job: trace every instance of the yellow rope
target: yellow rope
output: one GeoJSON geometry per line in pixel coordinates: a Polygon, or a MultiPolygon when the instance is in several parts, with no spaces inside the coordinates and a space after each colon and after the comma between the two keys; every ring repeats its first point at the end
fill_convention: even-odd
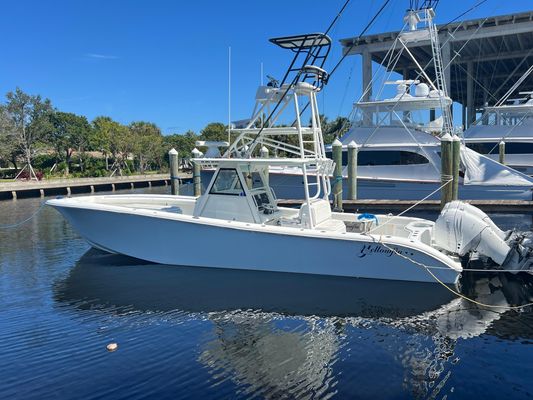
{"type": "Polygon", "coordinates": [[[480,302],[466,296],[451,288],[443,282],[434,274],[430,271],[429,267],[424,264],[410,258],[400,253],[394,249],[384,243],[380,240],[377,242],[385,247],[390,250],[395,254],[415,264],[424,268],[435,280],[449,291],[455,295],[474,304],[484,307],[488,308],[499,309],[516,310],[525,308],[533,305],[533,302],[518,306],[508,306],[492,305],[480,302]]]}

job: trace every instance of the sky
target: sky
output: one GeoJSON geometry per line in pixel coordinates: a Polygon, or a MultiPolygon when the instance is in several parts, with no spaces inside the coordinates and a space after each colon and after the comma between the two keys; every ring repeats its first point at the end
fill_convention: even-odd
{"type": "MultiPolygon", "coordinates": [[[[265,73],[280,78],[291,59],[291,55],[268,42],[268,38],[304,33],[325,31],[346,0],[296,0],[242,1],[100,0],[18,0],[3,2],[0,30],[2,57],[0,64],[0,95],[20,87],[23,91],[49,98],[54,106],[62,111],[84,115],[90,120],[100,115],[107,115],[124,124],[142,120],[156,123],[165,134],[192,131],[199,132],[208,122],[228,122],[228,53],[231,46],[231,120],[248,119],[253,109],[255,92],[261,81],[261,64],[265,73]]],[[[361,95],[361,69],[359,56],[347,57],[319,98],[321,112],[331,119],[349,114],[353,103],[361,95]]],[[[330,34],[334,43],[325,69],[332,68],[342,55],[339,39],[358,35],[382,4],[383,0],[352,0],[330,34]]],[[[467,19],[532,10],[532,0],[488,0],[462,18],[467,19]]],[[[367,33],[387,32],[400,29],[409,0],[393,0],[367,33]]],[[[437,10],[436,23],[446,23],[482,0],[441,0],[437,10]]]]}

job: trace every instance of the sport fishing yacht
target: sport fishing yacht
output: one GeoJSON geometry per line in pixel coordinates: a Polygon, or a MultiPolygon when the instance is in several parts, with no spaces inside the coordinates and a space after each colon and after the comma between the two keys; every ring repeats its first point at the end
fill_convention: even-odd
{"type": "Polygon", "coordinates": [[[275,110],[271,117],[276,119],[286,112],[297,121],[295,126],[257,127],[252,120],[230,147],[231,154],[240,154],[236,157],[199,158],[193,161],[216,168],[204,194],[198,197],[165,195],[120,195],[86,196],[48,200],[48,204],[57,209],[92,246],[113,253],[117,253],[156,263],[216,268],[257,270],[424,282],[456,283],[462,270],[461,258],[474,250],[489,257],[504,268],[529,268],[519,241],[512,242],[478,209],[459,203],[448,207],[437,222],[402,216],[337,213],[331,211],[329,197],[331,190],[329,177],[334,167],[333,161],[326,157],[316,97],[328,79],[328,73],[322,68],[331,46],[331,39],[322,33],[271,39],[271,43],[294,52],[294,58],[280,86],[263,90],[264,101],[258,115],[268,109],[275,110]],[[278,207],[274,192],[268,182],[268,168],[276,166],[301,168],[305,201],[299,209],[278,207]],[[272,146],[289,156],[284,158],[253,158],[262,145],[272,146]],[[469,232],[459,231],[463,221],[469,232]],[[307,103],[307,113],[301,113],[307,103]]]}
{"type": "MultiPolygon", "coordinates": [[[[347,148],[352,141],[358,146],[357,199],[387,199],[416,200],[434,193],[428,198],[437,199],[441,196],[437,189],[441,186],[441,148],[440,139],[446,127],[450,134],[458,133],[452,127],[451,115],[446,116],[452,104],[446,90],[436,28],[432,21],[411,11],[405,19],[416,21],[400,33],[384,60],[385,79],[375,73],[373,82],[380,86],[377,91],[377,99],[355,102],[351,125],[345,134],[339,138],[343,147],[343,165],[347,166],[347,148]],[[420,65],[408,48],[409,41],[428,40],[432,43],[435,83],[421,67],[416,80],[390,80],[394,64],[402,54],[420,65]],[[426,25],[419,28],[418,24],[425,21],[426,25]]],[[[532,200],[533,178],[498,162],[493,157],[484,155],[462,145],[459,187],[459,197],[463,199],[503,199],[532,200]]],[[[280,198],[298,199],[303,197],[301,186],[301,171],[294,167],[273,167],[270,171],[271,179],[270,183],[280,198]]],[[[507,134],[509,152],[515,151],[513,141],[522,142],[527,131],[533,121],[533,117],[520,120],[521,126],[514,130],[515,134],[507,134]]],[[[464,136],[467,143],[475,143],[478,133],[484,142],[487,132],[500,132],[496,136],[503,138],[505,126],[495,126],[488,129],[478,127],[464,136]]],[[[528,100],[526,104],[510,106],[505,112],[513,111],[515,121],[517,111],[525,112],[528,107],[530,117],[533,100],[528,100]]],[[[343,170],[344,198],[348,194],[346,166],[343,170]]],[[[524,157],[513,158],[510,154],[507,158],[511,166],[516,166],[524,157]]],[[[331,148],[326,148],[327,155],[331,157],[331,148]]],[[[499,119],[500,123],[507,123],[508,119],[499,119]]],[[[258,95],[255,100],[260,103],[262,98],[258,95]]]]}
{"type": "Polygon", "coordinates": [[[503,98],[493,106],[486,106],[481,117],[468,129],[464,133],[464,141],[468,147],[495,160],[499,159],[499,153],[500,143],[504,142],[503,155],[505,164],[528,175],[533,175],[533,92],[529,91],[518,92],[523,97],[515,98],[509,98],[514,91],[533,71],[533,65],[528,70],[506,94],[503,98]]]}

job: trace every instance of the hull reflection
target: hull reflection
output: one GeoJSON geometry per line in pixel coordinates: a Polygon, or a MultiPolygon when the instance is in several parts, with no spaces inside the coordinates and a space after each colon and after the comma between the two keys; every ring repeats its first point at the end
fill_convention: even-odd
{"type": "MultiPolygon", "coordinates": [[[[459,298],[438,285],[428,284],[271,273],[193,268],[148,264],[140,265],[138,260],[90,249],[77,263],[67,278],[57,284],[55,290],[55,300],[71,308],[103,312],[126,321],[134,312],[167,321],[172,313],[200,313],[211,323],[209,340],[198,349],[197,360],[210,374],[209,385],[214,387],[228,380],[234,383],[243,397],[283,398],[329,397],[337,393],[342,367],[335,367],[350,359],[347,379],[377,380],[389,378],[377,375],[384,369],[374,354],[388,358],[402,368],[401,389],[412,398],[434,398],[452,393],[455,369],[460,360],[457,349],[463,340],[488,334],[511,340],[533,336],[533,313],[528,308],[520,312],[481,307],[459,298]]],[[[533,301],[533,281],[530,276],[469,274],[464,276],[461,285],[464,294],[486,304],[505,306],[533,301]]],[[[398,392],[384,393],[382,386],[361,384],[361,397],[396,397],[398,392]]]]}
{"type": "Polygon", "coordinates": [[[433,310],[453,299],[453,295],[443,288],[431,283],[423,283],[279,273],[168,266],[155,264],[138,264],[144,262],[123,256],[107,254],[94,249],[88,251],[77,263],[66,280],[57,286],[56,298],[61,301],[74,302],[84,298],[87,308],[92,304],[120,306],[128,306],[140,310],[165,311],[177,309],[192,312],[207,312],[249,309],[293,315],[388,317],[401,317],[418,314],[433,310]]]}

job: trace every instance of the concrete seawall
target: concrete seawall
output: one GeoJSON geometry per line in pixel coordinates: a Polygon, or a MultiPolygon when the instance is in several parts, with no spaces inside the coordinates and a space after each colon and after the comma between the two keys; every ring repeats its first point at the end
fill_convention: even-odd
{"type": "MultiPolygon", "coordinates": [[[[37,181],[26,181],[6,182],[0,183],[0,200],[6,200],[30,197],[42,197],[52,195],[69,195],[73,193],[93,193],[99,191],[111,191],[123,189],[130,189],[142,187],[161,186],[165,186],[170,184],[170,178],[168,174],[148,174],[146,175],[139,175],[111,177],[62,179],[56,179],[37,181]]],[[[193,176],[188,173],[180,173],[179,178],[184,181],[190,180],[193,176]]]]}

